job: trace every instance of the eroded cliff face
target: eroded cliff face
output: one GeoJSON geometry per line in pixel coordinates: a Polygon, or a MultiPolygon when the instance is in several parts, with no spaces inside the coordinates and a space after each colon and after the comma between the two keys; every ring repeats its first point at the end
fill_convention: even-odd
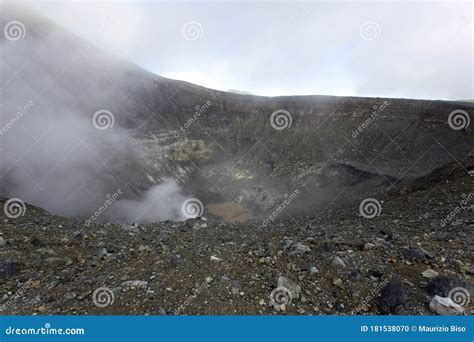
{"type": "MultiPolygon", "coordinates": [[[[20,41],[1,40],[1,125],[9,128],[0,136],[2,147],[1,196],[18,197],[61,215],[87,217],[110,195],[121,189],[123,200],[138,201],[149,198],[142,209],[159,211],[154,205],[168,188],[176,191],[166,196],[166,209],[156,216],[117,213],[104,219],[136,220],[181,219],[179,204],[188,196],[199,198],[207,208],[233,208],[248,217],[264,217],[297,190],[301,192],[291,203],[292,212],[310,214],[331,203],[347,203],[388,190],[397,190],[397,180],[419,177],[450,161],[464,159],[472,149],[474,139],[469,127],[457,130],[450,127],[447,116],[455,110],[473,113],[474,105],[466,103],[401,99],[318,96],[265,97],[227,93],[161,77],[95,49],[92,45],[40,18],[22,12],[2,11],[2,24],[16,17],[26,24],[28,34],[20,41]],[[105,113],[103,125],[97,118],[105,113]],[[164,184],[167,189],[154,190],[164,184]]],[[[207,212],[208,217],[219,216],[219,209],[207,212]]]]}

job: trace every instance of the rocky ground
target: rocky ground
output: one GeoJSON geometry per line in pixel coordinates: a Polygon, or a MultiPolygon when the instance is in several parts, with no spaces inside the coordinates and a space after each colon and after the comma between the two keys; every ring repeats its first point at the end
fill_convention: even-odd
{"type": "MultiPolygon", "coordinates": [[[[8,113],[1,125],[9,129],[1,134],[0,197],[16,197],[39,205],[58,215],[27,205],[19,214],[0,217],[0,312],[4,314],[300,314],[472,314],[473,241],[474,213],[472,204],[474,159],[472,153],[474,138],[469,122],[474,105],[466,102],[327,96],[288,96],[268,97],[230,93],[161,77],[102,51],[34,13],[2,8],[0,21],[20,21],[29,29],[22,42],[2,42],[2,113],[8,113]],[[181,196],[196,195],[206,207],[203,220],[122,225],[87,222],[61,216],[90,217],[109,195],[118,193],[136,211],[136,201],[146,199],[148,192],[166,181],[175,185],[178,205],[165,203],[180,214],[181,196]],[[379,200],[368,207],[378,213],[372,219],[360,215],[359,204],[371,196],[379,200]],[[23,107],[21,124],[9,119],[23,104],[33,103],[23,107]],[[99,113],[109,113],[107,128],[95,121],[99,113]],[[291,204],[280,211],[277,206],[290,198],[291,204]],[[261,221],[277,212],[273,221],[261,221]],[[222,220],[245,221],[231,224],[222,220]],[[452,295],[455,288],[465,291],[452,295]]],[[[182,216],[156,212],[164,207],[146,205],[146,210],[125,214],[123,206],[111,207],[99,217],[103,220],[152,222],[182,216]]]]}
{"type": "Polygon", "coordinates": [[[291,314],[314,315],[343,314],[473,314],[473,306],[462,293],[456,300],[460,305],[444,300],[452,289],[458,287],[465,289],[464,295],[472,296],[474,207],[472,203],[473,176],[466,172],[455,173],[436,184],[428,177],[425,185],[414,188],[408,184],[403,191],[389,193],[379,200],[381,204],[380,215],[370,218],[361,217],[358,206],[335,210],[328,209],[311,218],[294,218],[265,226],[259,221],[243,223],[227,223],[194,219],[183,222],[166,222],[142,225],[86,224],[82,221],[51,215],[39,208],[27,206],[24,215],[17,218],[2,218],[0,236],[0,307],[3,314],[139,314],[162,315],[191,314],[291,314]]]}

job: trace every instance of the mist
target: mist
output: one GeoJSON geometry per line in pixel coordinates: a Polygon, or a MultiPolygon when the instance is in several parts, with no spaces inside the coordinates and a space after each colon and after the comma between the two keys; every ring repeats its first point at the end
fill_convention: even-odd
{"type": "Polygon", "coordinates": [[[265,96],[296,95],[322,95],[388,97],[457,100],[472,99],[472,3],[468,1],[417,2],[395,1],[345,1],[265,2],[193,1],[179,2],[157,1],[122,1],[124,2],[58,3],[40,2],[31,5],[73,32],[107,50],[159,75],[221,90],[235,89],[265,96]]]}
{"type": "MultiPolygon", "coordinates": [[[[20,7],[3,4],[0,19],[4,34],[0,37],[0,104],[0,196],[19,198],[55,214],[107,222],[148,222],[185,219],[181,209],[183,202],[195,192],[213,201],[227,201],[240,196],[245,189],[251,198],[255,191],[244,186],[258,188],[286,157],[294,152],[285,150],[269,155],[267,150],[281,148],[272,142],[259,149],[258,138],[274,139],[273,129],[268,120],[277,109],[288,109],[293,118],[293,127],[306,127],[307,113],[317,113],[317,118],[333,115],[339,109],[343,111],[345,102],[358,100],[324,97],[284,99],[222,93],[202,87],[206,85],[221,89],[237,89],[236,93],[271,94],[298,93],[466,99],[470,97],[470,44],[465,44],[470,23],[460,14],[466,5],[460,4],[447,9],[441,4],[430,5],[429,14],[414,37],[409,28],[418,23],[417,13],[428,9],[422,4],[410,7],[414,14],[406,17],[410,25],[400,28],[399,21],[390,20],[391,11],[401,16],[403,5],[376,5],[365,15],[364,7],[310,3],[296,6],[286,3],[274,10],[271,4],[249,4],[237,9],[235,4],[187,4],[184,12],[180,11],[182,4],[85,4],[27,3],[20,7]],[[177,183],[169,166],[181,162],[199,180],[188,187],[177,183]],[[223,20],[233,9],[247,25],[231,31],[223,20]],[[196,106],[212,103],[209,109],[189,126],[185,124],[196,113],[196,106]],[[453,46],[438,53],[438,45],[449,40],[453,46]],[[194,85],[163,78],[158,74],[198,83],[194,85]],[[241,12],[247,6],[256,6],[253,17],[241,12]],[[161,21],[153,16],[159,8],[168,19],[161,21]],[[439,21],[444,26],[433,36],[431,32],[439,21]],[[235,133],[233,145],[228,146],[228,133],[235,133]],[[461,19],[454,26],[444,16],[461,19]],[[375,20],[366,30],[361,30],[361,24],[375,20]],[[344,26],[330,19],[347,18],[344,26]],[[408,52],[416,56],[402,64],[408,52]],[[202,75],[216,83],[201,82],[202,75]],[[194,23],[192,30],[184,30],[189,22],[194,23]],[[265,176],[257,181],[252,172],[265,176]],[[214,134],[222,128],[226,134],[214,134]],[[249,181],[245,186],[234,182],[249,181]],[[200,169],[194,162],[203,161],[200,169]],[[182,129],[184,134],[172,135],[182,129]]],[[[311,141],[316,148],[332,156],[331,161],[358,166],[362,163],[354,147],[335,154],[343,144],[338,133],[328,137],[334,143],[311,141]]],[[[284,193],[298,188],[293,184],[265,184],[264,194],[284,193]]],[[[374,123],[370,129],[352,139],[371,146],[371,134],[385,138],[374,123]]],[[[380,161],[377,167],[370,165],[371,172],[406,175],[402,171],[380,161]]],[[[352,117],[336,128],[347,129],[350,135],[359,126],[358,118],[352,117]]],[[[432,105],[416,101],[412,118],[422,114],[432,105]]],[[[394,103],[384,115],[398,115],[407,109],[394,103]]],[[[360,111],[370,111],[382,101],[374,98],[369,105],[360,104],[360,111]]],[[[372,148],[367,158],[374,158],[379,154],[372,148]]],[[[325,158],[313,158],[310,163],[326,162],[325,158]]],[[[439,114],[448,117],[449,111],[445,110],[439,114]]],[[[295,134],[290,129],[280,134],[295,134]]],[[[409,171],[420,175],[414,166],[409,171]]],[[[326,192],[317,192],[324,200],[326,192]]]]}
{"type": "MultiPolygon", "coordinates": [[[[0,43],[2,65],[1,69],[2,81],[0,115],[0,164],[1,180],[0,197],[19,198],[25,202],[39,206],[52,213],[65,216],[88,218],[104,205],[110,195],[119,192],[118,196],[96,221],[149,222],[170,219],[178,220],[183,219],[180,209],[184,198],[179,187],[173,179],[168,179],[149,185],[149,190],[139,193],[130,187],[130,180],[122,180],[113,170],[115,165],[131,163],[135,170],[142,168],[139,152],[128,144],[136,131],[126,124],[128,118],[118,114],[115,108],[87,105],[91,99],[100,98],[102,103],[116,103],[118,90],[113,87],[101,88],[91,84],[92,74],[111,67],[114,62],[89,44],[80,40],[71,40],[71,35],[36,17],[34,13],[15,8],[10,11],[2,11],[2,21],[9,20],[8,14],[36,26],[34,31],[30,28],[22,41],[11,41],[2,36],[0,43]],[[31,62],[31,52],[36,52],[40,58],[31,62]],[[19,66],[14,70],[11,65],[19,66]]],[[[115,73],[115,81],[126,80],[126,75],[115,73]]]]}

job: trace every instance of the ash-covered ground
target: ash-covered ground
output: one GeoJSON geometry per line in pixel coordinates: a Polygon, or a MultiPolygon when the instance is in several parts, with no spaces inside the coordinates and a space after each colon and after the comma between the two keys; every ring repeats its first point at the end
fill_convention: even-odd
{"type": "Polygon", "coordinates": [[[13,27],[20,37],[0,37],[0,204],[3,208],[0,224],[0,307],[2,314],[149,314],[153,315],[214,314],[472,314],[473,242],[473,165],[472,102],[314,95],[269,97],[221,91],[161,77],[99,49],[34,12],[1,4],[0,25],[13,27]]]}
{"type": "Polygon", "coordinates": [[[447,299],[453,289],[465,289],[459,295],[472,294],[474,208],[472,204],[473,164],[471,156],[461,165],[451,163],[428,177],[401,185],[404,190],[400,192],[389,192],[379,197],[380,207],[368,217],[361,216],[358,206],[335,210],[330,209],[312,217],[297,217],[266,225],[259,221],[240,223],[228,223],[196,219],[179,222],[128,225],[110,224],[87,224],[83,221],[54,216],[34,206],[27,206],[23,216],[16,218],[3,218],[0,242],[0,291],[3,295],[1,306],[3,314],[140,314],[157,315],[214,314],[253,314],[260,315],[283,314],[301,315],[408,314],[412,315],[441,314],[473,314],[473,305],[464,297],[457,297],[463,308],[430,305],[436,295],[447,299]]]}

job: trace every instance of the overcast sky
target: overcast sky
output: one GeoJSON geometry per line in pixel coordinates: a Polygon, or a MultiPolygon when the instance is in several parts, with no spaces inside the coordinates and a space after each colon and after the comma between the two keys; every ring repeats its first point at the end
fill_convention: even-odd
{"type": "Polygon", "coordinates": [[[418,3],[396,2],[305,2],[301,3],[281,2],[183,2],[175,3],[151,1],[91,2],[37,2],[30,5],[61,25],[90,41],[157,74],[223,90],[234,89],[261,95],[319,94],[442,99],[473,99],[473,11],[471,2],[430,2],[418,3]]]}

